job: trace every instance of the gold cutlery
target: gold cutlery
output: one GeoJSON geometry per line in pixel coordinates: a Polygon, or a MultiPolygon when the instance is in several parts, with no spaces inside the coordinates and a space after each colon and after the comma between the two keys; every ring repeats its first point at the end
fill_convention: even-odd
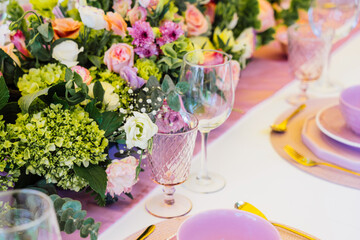
{"type": "Polygon", "coordinates": [[[288,145],[287,144],[284,148],[285,152],[294,160],[300,164],[305,166],[312,167],[317,165],[321,165],[333,168],[350,173],[355,175],[360,176],[360,173],[341,167],[334,164],[323,162],[317,162],[305,157],[296,151],[295,149],[288,145]]]}
{"type": "Polygon", "coordinates": [[[287,125],[289,120],[292,118],[307,106],[304,104],[302,104],[296,109],[284,120],[279,124],[275,124],[271,125],[272,132],[283,133],[287,130],[287,125]]]}
{"type": "Polygon", "coordinates": [[[279,227],[296,234],[305,238],[309,240],[316,240],[316,239],[303,233],[284,225],[276,223],[270,222],[261,211],[254,206],[249,203],[240,201],[235,203],[235,208],[241,210],[252,213],[261,217],[268,221],[274,226],[279,227]]]}
{"type": "Polygon", "coordinates": [[[143,240],[147,238],[154,230],[155,229],[155,225],[151,225],[145,229],[144,232],[135,240],[143,240]]]}

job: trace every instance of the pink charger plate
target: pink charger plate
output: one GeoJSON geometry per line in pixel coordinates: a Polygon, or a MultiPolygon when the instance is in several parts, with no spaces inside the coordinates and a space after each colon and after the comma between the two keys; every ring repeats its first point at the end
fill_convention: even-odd
{"type": "MultiPolygon", "coordinates": [[[[305,122],[303,126],[301,135],[303,143],[319,158],[327,162],[332,163],[357,172],[360,172],[360,149],[349,146],[341,143],[337,141],[330,138],[321,132],[316,123],[316,119],[314,115],[311,115],[305,122]]],[[[333,121],[337,121],[336,119],[333,121]]]]}
{"type": "Polygon", "coordinates": [[[260,240],[281,240],[280,236],[277,230],[266,220],[258,216],[241,210],[223,209],[219,209],[217,210],[213,210],[202,212],[187,219],[179,228],[177,236],[178,240],[260,240]]]}

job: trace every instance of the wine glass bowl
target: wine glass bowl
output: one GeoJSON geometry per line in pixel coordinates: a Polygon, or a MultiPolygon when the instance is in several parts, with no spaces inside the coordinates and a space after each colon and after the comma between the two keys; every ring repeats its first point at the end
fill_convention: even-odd
{"type": "Polygon", "coordinates": [[[209,132],[224,123],[231,113],[234,102],[234,87],[231,67],[231,56],[223,52],[215,50],[206,50],[202,49],[191,51],[184,56],[183,65],[181,70],[180,81],[187,82],[190,86],[189,91],[185,92],[182,99],[186,111],[195,115],[199,120],[199,130],[202,136],[202,142],[201,163],[200,172],[195,175],[191,175],[184,185],[184,186],[192,191],[206,193],[215,192],[222,189],[225,185],[225,180],[220,175],[207,172],[207,139],[209,132]]]}
{"type": "Polygon", "coordinates": [[[197,133],[198,121],[195,116],[182,111],[183,119],[187,125],[187,126],[176,132],[162,133],[157,133],[153,138],[153,147],[152,152],[148,155],[149,165],[151,177],[155,183],[165,186],[163,189],[164,195],[157,195],[149,199],[146,203],[146,209],[154,216],[165,218],[170,218],[184,215],[190,211],[192,207],[191,201],[184,196],[178,194],[174,194],[175,190],[174,186],[181,184],[186,180],[189,174],[195,143],[197,133]]]}

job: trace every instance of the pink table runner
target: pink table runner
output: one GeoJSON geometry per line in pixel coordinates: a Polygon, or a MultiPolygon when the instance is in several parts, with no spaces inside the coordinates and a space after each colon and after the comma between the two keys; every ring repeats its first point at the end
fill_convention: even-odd
{"type": "MultiPolygon", "coordinates": [[[[286,56],[282,51],[279,44],[280,43],[274,42],[257,50],[252,61],[241,74],[241,78],[236,89],[236,94],[234,108],[241,109],[243,113],[233,111],[227,121],[222,125],[210,133],[209,138],[210,142],[223,134],[233,126],[236,122],[240,120],[245,113],[258,104],[270,97],[280,89],[293,80],[288,70],[288,64],[286,56]]],[[[96,222],[102,222],[100,233],[104,232],[110,226],[128,212],[131,208],[137,204],[158,185],[151,181],[146,171],[139,175],[140,180],[133,188],[132,193],[134,200],[128,198],[123,196],[118,202],[106,207],[101,207],[97,206],[95,201],[88,195],[84,193],[76,193],[68,191],[63,191],[59,194],[64,197],[69,197],[81,201],[83,209],[87,211],[87,216],[94,218],[96,222]]],[[[360,24],[356,29],[346,38],[336,43],[333,49],[336,49],[353,35],[360,30],[360,24]]],[[[63,240],[81,239],[78,231],[73,234],[69,235],[62,233],[63,240]]],[[[194,155],[200,151],[200,138],[198,137],[194,155]]]]}

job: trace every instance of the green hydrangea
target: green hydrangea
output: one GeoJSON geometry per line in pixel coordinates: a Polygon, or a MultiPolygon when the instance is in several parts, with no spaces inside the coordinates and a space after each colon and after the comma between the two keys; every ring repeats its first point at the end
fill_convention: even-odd
{"type": "Polygon", "coordinates": [[[138,75],[142,78],[146,80],[148,80],[150,76],[155,76],[160,82],[162,75],[159,68],[157,66],[152,60],[148,59],[138,59],[135,64],[135,66],[138,70],[138,75]]]}
{"type": "Polygon", "coordinates": [[[9,141],[11,132],[9,133],[6,128],[5,122],[1,120],[4,116],[0,115],[0,191],[5,191],[9,189],[7,188],[13,188],[18,179],[20,175],[20,171],[19,166],[14,164],[11,157],[11,153],[10,152],[12,148],[16,148],[17,143],[11,143],[13,142],[9,141]]]}
{"type": "Polygon", "coordinates": [[[81,107],[77,106],[70,110],[64,110],[60,104],[52,104],[47,108],[42,111],[34,114],[19,114],[15,124],[11,126],[17,137],[18,145],[12,153],[12,157],[16,163],[25,165],[26,169],[26,173],[36,174],[45,177],[48,183],[56,183],[60,187],[77,191],[89,185],[84,179],[76,175],[73,169],[74,165],[87,167],[90,164],[97,164],[107,159],[104,153],[109,141],[104,137],[104,131],[100,130],[95,121],[89,117],[88,113],[84,111],[81,107]]]}
{"type": "Polygon", "coordinates": [[[120,77],[119,75],[108,70],[99,70],[95,67],[91,67],[90,69],[90,73],[93,78],[93,81],[107,82],[111,84],[115,89],[114,92],[119,95],[120,103],[120,104],[119,108],[126,109],[124,110],[129,110],[129,108],[130,104],[134,101],[133,96],[130,89],[131,89],[128,84],[127,81],[120,77]]]}
{"type": "Polygon", "coordinates": [[[19,90],[21,91],[22,95],[27,95],[33,93],[51,86],[62,81],[64,81],[65,77],[65,68],[57,64],[48,64],[38,68],[31,68],[28,74],[24,74],[20,79],[19,77],[18,86],[19,90]]]}

